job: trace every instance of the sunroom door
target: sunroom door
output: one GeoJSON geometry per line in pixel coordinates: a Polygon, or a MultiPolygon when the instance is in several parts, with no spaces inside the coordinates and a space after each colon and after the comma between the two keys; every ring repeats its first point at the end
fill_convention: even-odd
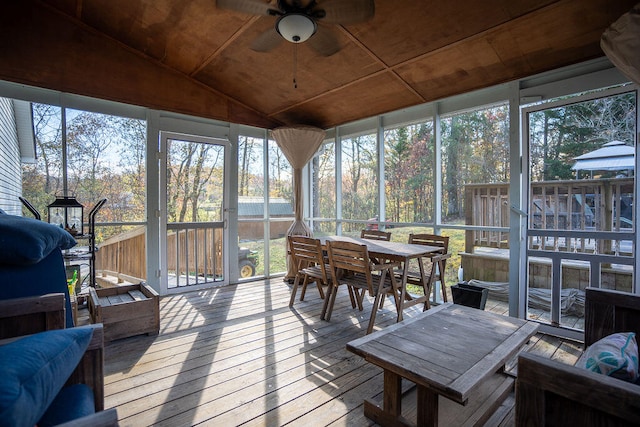
{"type": "Polygon", "coordinates": [[[636,160],[637,92],[627,87],[608,90],[523,109],[523,132],[528,142],[528,218],[526,232],[526,314],[528,319],[535,319],[557,331],[561,327],[563,335],[580,337],[580,333],[584,328],[584,289],[589,286],[634,292],[636,245],[636,215],[634,202],[637,195],[635,173],[636,160]]]}
{"type": "Polygon", "coordinates": [[[161,254],[161,277],[168,292],[217,285],[228,284],[228,264],[226,230],[225,171],[225,157],[228,141],[212,138],[163,132],[161,138],[161,149],[163,160],[161,168],[161,225],[164,229],[161,235],[163,250],[161,254]]]}

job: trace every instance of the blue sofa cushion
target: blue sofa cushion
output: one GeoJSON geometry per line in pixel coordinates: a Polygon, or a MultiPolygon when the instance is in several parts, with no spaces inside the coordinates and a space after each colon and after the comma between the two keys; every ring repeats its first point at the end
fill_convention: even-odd
{"type": "Polygon", "coordinates": [[[90,387],[85,384],[76,384],[63,387],[38,423],[38,427],[45,427],[54,426],[86,416],[96,413],[95,412],[94,394],[90,387]]]}
{"type": "Polygon", "coordinates": [[[76,245],[76,241],[66,230],[51,224],[35,219],[12,215],[0,215],[0,263],[12,265],[27,265],[39,262],[55,249],[69,249],[76,245]]]}
{"type": "Polygon", "coordinates": [[[74,327],[73,314],[68,291],[63,255],[59,249],[55,249],[46,257],[41,261],[36,264],[30,265],[0,265],[0,299],[7,299],[27,297],[43,295],[51,293],[61,293],[65,294],[65,305],[66,327],[74,327]]]}
{"type": "Polygon", "coordinates": [[[42,332],[26,337],[0,347],[0,364],[2,371],[0,378],[0,426],[34,426],[39,421],[80,361],[91,339],[93,331],[91,328],[72,328],[42,332]]]}

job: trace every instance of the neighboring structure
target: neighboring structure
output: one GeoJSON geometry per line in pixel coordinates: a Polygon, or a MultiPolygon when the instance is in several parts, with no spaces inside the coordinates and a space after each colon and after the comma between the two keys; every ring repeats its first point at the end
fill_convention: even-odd
{"type": "Polygon", "coordinates": [[[31,115],[30,103],[22,101],[0,98],[0,208],[9,214],[21,215],[21,204],[18,198],[22,193],[21,163],[35,162],[35,143],[31,115]]]}
{"type": "MultiPolygon", "coordinates": [[[[238,199],[238,233],[240,240],[260,240],[264,238],[264,211],[265,205],[263,197],[246,197],[240,196],[238,199]]],[[[291,202],[283,198],[270,198],[269,201],[270,239],[274,239],[284,237],[294,218],[293,208],[291,202]],[[272,221],[281,217],[284,221],[272,221]]]]}
{"type": "Polygon", "coordinates": [[[600,148],[582,155],[575,158],[575,163],[571,169],[576,171],[576,178],[579,178],[579,171],[589,171],[593,179],[593,171],[624,171],[630,177],[635,169],[635,149],[632,145],[628,145],[621,141],[612,141],[605,144],[600,148]]]}

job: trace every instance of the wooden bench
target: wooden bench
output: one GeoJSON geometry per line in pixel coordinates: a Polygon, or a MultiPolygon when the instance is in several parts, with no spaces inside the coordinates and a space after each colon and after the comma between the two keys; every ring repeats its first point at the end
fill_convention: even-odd
{"type": "MultiPolygon", "coordinates": [[[[516,426],[567,425],[594,426],[627,426],[640,424],[640,385],[634,384],[532,354],[522,353],[518,359],[518,375],[516,383],[516,426]]],[[[640,297],[626,293],[602,289],[588,288],[586,292],[585,313],[585,345],[589,346],[600,339],[616,332],[634,332],[640,337],[640,297]]]]}

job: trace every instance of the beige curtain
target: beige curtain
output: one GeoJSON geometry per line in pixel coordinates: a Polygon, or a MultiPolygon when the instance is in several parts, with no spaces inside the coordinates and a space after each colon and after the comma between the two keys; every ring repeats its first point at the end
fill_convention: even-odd
{"type": "MultiPolygon", "coordinates": [[[[302,169],[317,151],[325,137],[325,131],[321,129],[309,126],[278,127],[271,132],[273,137],[291,165],[293,169],[294,214],[295,218],[293,223],[287,232],[287,235],[299,235],[312,236],[312,232],[303,220],[302,169]]],[[[292,279],[296,273],[294,266],[287,250],[287,273],[284,280],[292,279]]]]}
{"type": "Polygon", "coordinates": [[[631,11],[623,15],[615,22],[610,27],[606,29],[601,38],[601,48],[612,63],[622,72],[636,84],[640,84],[640,2],[633,7],[631,11]]]}

